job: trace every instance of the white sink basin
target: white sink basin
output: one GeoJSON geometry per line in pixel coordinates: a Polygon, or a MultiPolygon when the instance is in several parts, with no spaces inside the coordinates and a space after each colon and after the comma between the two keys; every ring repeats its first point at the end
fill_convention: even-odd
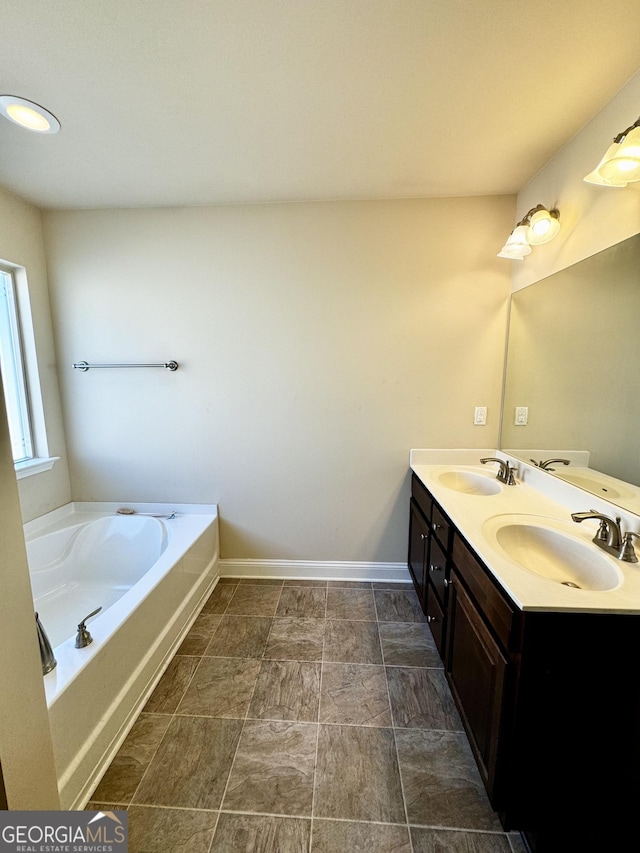
{"type": "Polygon", "coordinates": [[[483,473],[473,471],[457,470],[452,470],[441,473],[437,477],[438,482],[446,487],[458,492],[474,495],[491,495],[499,493],[502,489],[501,485],[494,476],[487,475],[483,473]]]}
{"type": "Polygon", "coordinates": [[[562,479],[593,493],[598,494],[608,499],[613,500],[633,497],[633,492],[624,489],[616,485],[612,485],[603,478],[575,473],[568,471],[557,471],[558,476],[562,479]]]}
{"type": "Polygon", "coordinates": [[[611,558],[598,550],[595,544],[581,540],[572,535],[570,526],[565,527],[562,521],[535,516],[513,514],[493,517],[484,523],[483,532],[493,546],[521,568],[547,579],[569,587],[585,590],[606,591],[616,589],[620,585],[624,577],[611,558]]]}

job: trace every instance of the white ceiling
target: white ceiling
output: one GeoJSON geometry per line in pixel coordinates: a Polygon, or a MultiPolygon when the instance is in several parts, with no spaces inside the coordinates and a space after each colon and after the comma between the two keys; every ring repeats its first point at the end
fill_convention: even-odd
{"type": "Polygon", "coordinates": [[[0,93],[16,94],[43,104],[59,118],[63,128],[57,136],[38,136],[0,119],[0,185],[41,206],[59,208],[176,205],[270,201],[448,196],[516,193],[638,69],[639,0],[342,0],[2,0],[0,19],[0,93]]]}

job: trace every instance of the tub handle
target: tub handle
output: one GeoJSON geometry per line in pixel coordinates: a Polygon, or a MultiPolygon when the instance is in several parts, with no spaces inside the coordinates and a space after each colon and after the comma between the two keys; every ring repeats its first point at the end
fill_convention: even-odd
{"type": "Polygon", "coordinates": [[[77,627],[77,633],[75,643],[75,648],[84,648],[94,641],[90,633],[86,628],[86,621],[96,615],[102,610],[102,605],[83,618],[77,627]]]}

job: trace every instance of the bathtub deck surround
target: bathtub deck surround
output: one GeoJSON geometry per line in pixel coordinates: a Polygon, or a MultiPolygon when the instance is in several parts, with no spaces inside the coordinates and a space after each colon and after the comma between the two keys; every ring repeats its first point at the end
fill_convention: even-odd
{"type": "Polygon", "coordinates": [[[117,503],[74,503],[24,525],[24,530],[35,602],[54,648],[57,665],[44,679],[62,808],[81,807],[130,729],[145,702],[201,609],[219,574],[218,518],[216,505],[130,504],[136,513],[129,516],[117,515],[117,503]],[[76,628],[81,619],[100,606],[102,610],[87,623],[94,641],[84,648],[75,648],[76,628]]]}
{"type": "Polygon", "coordinates": [[[278,853],[327,853],[365,849],[374,853],[422,853],[436,848],[473,853],[509,853],[523,850],[519,836],[505,834],[489,805],[445,680],[442,666],[411,585],[362,582],[222,578],[93,795],[89,808],[128,808],[131,853],[173,850],[278,853]]]}

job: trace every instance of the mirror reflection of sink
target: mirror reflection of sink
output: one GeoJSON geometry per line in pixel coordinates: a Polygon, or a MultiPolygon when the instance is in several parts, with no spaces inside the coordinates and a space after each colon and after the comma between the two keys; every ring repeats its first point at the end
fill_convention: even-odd
{"type": "Polygon", "coordinates": [[[603,497],[613,500],[633,497],[633,493],[629,490],[622,489],[617,485],[612,485],[603,477],[602,479],[588,474],[575,473],[568,470],[559,471],[558,469],[557,473],[560,478],[570,483],[593,493],[599,494],[603,497]]]}
{"type": "Polygon", "coordinates": [[[541,517],[514,514],[493,517],[486,522],[483,530],[489,541],[509,559],[520,567],[541,577],[566,586],[586,590],[605,591],[619,588],[623,578],[621,571],[612,563],[610,558],[596,550],[596,546],[574,537],[561,521],[541,517]]]}
{"type": "Polygon", "coordinates": [[[452,470],[441,473],[437,478],[440,483],[448,488],[462,493],[474,495],[491,495],[499,493],[502,489],[500,483],[492,476],[483,473],[466,470],[452,470]]]}

